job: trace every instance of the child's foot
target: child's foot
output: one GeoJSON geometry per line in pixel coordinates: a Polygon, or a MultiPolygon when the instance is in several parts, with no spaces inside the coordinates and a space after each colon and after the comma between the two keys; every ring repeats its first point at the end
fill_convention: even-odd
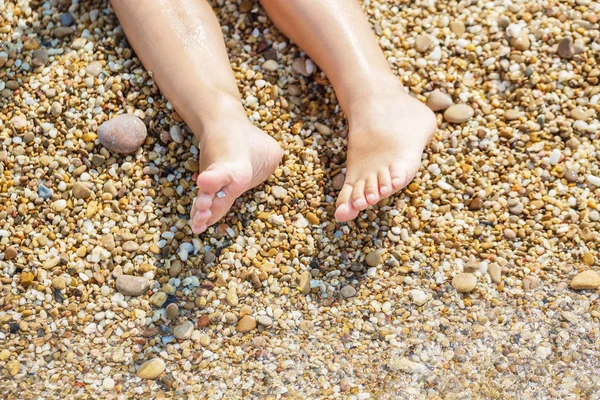
{"type": "Polygon", "coordinates": [[[191,224],[194,234],[200,234],[226,214],[238,196],[246,191],[258,185],[268,178],[279,163],[282,157],[282,149],[275,140],[243,118],[235,119],[224,118],[219,121],[204,128],[204,134],[200,147],[199,168],[201,172],[197,178],[198,194],[191,209],[191,224]]]}
{"type": "Polygon", "coordinates": [[[402,88],[398,87],[390,93],[376,95],[372,100],[366,99],[357,107],[351,109],[348,115],[350,130],[348,138],[347,167],[345,184],[338,197],[335,216],[338,221],[345,222],[356,218],[359,212],[402,189],[413,179],[420,166],[422,153],[437,128],[437,121],[433,112],[426,106],[406,93],[402,88]]]}

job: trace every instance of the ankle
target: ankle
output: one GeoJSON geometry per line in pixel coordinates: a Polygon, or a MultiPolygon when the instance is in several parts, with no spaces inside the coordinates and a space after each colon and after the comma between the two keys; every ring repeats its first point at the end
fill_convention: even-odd
{"type": "Polygon", "coordinates": [[[387,76],[382,78],[367,85],[360,84],[364,89],[360,92],[346,100],[343,105],[343,109],[350,125],[357,124],[363,121],[370,124],[370,116],[377,116],[380,108],[391,101],[400,105],[403,99],[410,100],[410,96],[400,81],[398,77],[390,73],[391,77],[387,76]]]}
{"type": "Polygon", "coordinates": [[[239,98],[229,93],[220,92],[207,95],[207,101],[205,106],[196,108],[189,124],[195,135],[199,140],[217,133],[223,125],[237,122],[249,122],[244,108],[239,98]]]}

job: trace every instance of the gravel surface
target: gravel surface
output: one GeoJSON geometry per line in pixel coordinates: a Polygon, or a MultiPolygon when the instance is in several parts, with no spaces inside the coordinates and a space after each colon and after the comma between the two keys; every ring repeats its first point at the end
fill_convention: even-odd
{"type": "Polygon", "coordinates": [[[600,208],[600,62],[599,2],[591,0],[491,1],[363,1],[365,8],[391,65],[414,96],[438,110],[439,131],[423,157],[423,167],[407,189],[345,225],[334,222],[335,198],[343,180],[347,126],[329,82],[310,60],[274,28],[256,2],[214,0],[249,119],[280,142],[285,151],[283,162],[267,182],[242,197],[222,223],[195,238],[187,221],[195,190],[198,144],[134,55],[106,1],[0,1],[0,337],[0,397],[4,399],[63,398],[308,398],[389,399],[536,398],[597,399],[600,388],[599,276],[600,208]],[[111,151],[100,144],[99,125],[122,113],[144,121],[130,148],[111,151]]]}

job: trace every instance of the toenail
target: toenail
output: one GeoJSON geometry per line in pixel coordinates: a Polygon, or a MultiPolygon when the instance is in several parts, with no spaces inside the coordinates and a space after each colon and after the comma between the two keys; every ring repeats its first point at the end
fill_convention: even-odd
{"type": "Polygon", "coordinates": [[[376,199],[376,195],[372,194],[368,194],[370,195],[367,195],[367,199],[370,201],[375,201],[376,199]]]}
{"type": "Polygon", "coordinates": [[[383,193],[387,192],[388,190],[387,186],[381,186],[380,188],[380,192],[383,193]]]}
{"type": "Polygon", "coordinates": [[[226,195],[224,191],[220,191],[216,193],[216,196],[220,198],[224,198],[226,195]]]}
{"type": "Polygon", "coordinates": [[[364,199],[360,199],[356,201],[355,202],[356,206],[358,207],[362,207],[366,205],[366,201],[365,203],[364,199]]]}
{"type": "Polygon", "coordinates": [[[401,179],[399,178],[394,178],[392,181],[393,185],[395,186],[399,186],[401,183],[401,179]]]}
{"type": "Polygon", "coordinates": [[[348,208],[347,204],[343,204],[338,207],[338,211],[342,212],[343,211],[347,211],[348,209],[348,208]]]}

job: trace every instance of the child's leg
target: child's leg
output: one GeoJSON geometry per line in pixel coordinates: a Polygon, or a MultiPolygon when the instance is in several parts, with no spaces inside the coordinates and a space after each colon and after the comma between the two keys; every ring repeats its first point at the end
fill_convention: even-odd
{"type": "Polygon", "coordinates": [[[190,127],[200,141],[200,174],[197,181],[199,192],[192,210],[192,227],[195,234],[201,232],[225,215],[235,199],[245,191],[261,183],[270,175],[281,159],[282,152],[276,141],[250,123],[240,101],[240,96],[231,70],[220,27],[208,3],[203,0],[112,0],[112,4],[129,41],[163,93],[190,127]]]}
{"type": "Polygon", "coordinates": [[[402,188],[410,182],[419,168],[423,150],[436,128],[436,117],[426,106],[406,94],[399,81],[393,74],[356,0],[261,0],[263,6],[276,25],[306,52],[324,71],[335,88],[339,101],[348,119],[350,129],[348,149],[346,182],[338,198],[336,216],[339,221],[346,221],[355,218],[359,211],[402,188]]]}

